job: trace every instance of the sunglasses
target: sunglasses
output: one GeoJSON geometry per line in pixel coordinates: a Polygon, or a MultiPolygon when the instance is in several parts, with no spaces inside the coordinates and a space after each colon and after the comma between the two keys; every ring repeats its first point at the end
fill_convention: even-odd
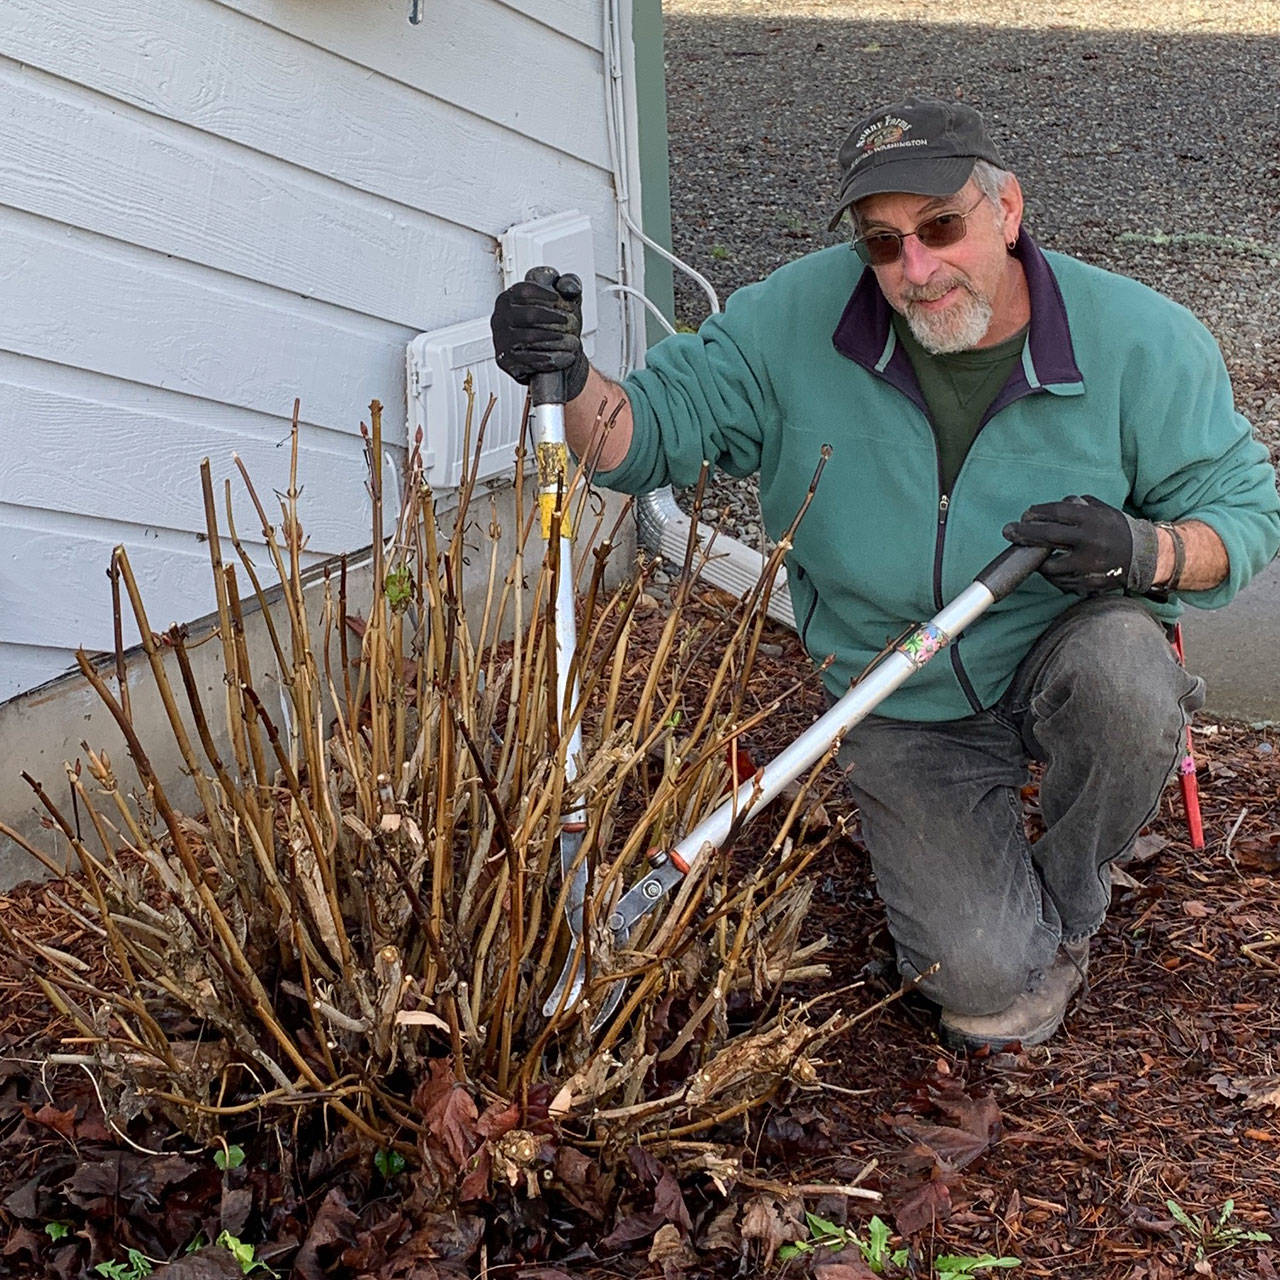
{"type": "Polygon", "coordinates": [[[901,255],[904,238],[915,235],[923,246],[931,250],[946,248],[959,242],[966,236],[966,220],[986,197],[980,195],[978,200],[965,212],[947,211],[922,222],[912,231],[904,232],[877,230],[854,240],[852,246],[862,262],[871,266],[885,266],[898,260],[901,255]]]}

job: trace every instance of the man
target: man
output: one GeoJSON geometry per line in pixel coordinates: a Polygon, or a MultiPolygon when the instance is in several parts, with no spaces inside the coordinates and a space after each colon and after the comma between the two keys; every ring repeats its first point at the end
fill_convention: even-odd
{"type": "Polygon", "coordinates": [[[492,322],[499,364],[520,381],[548,368],[567,371],[569,442],[582,457],[598,452],[596,481],[630,493],[694,480],[704,457],[736,476],[758,471],[765,522],[775,536],[798,509],[823,444],[833,453],[788,559],[790,588],[803,642],[816,661],[835,655],[824,679],[833,698],[907,625],[933,615],[1008,541],[1055,548],[1046,565],[936,661],[920,671],[847,735],[842,750],[903,975],[925,976],[920,989],[941,1006],[941,1035],[957,1048],[1039,1043],[1054,1033],[1086,972],[1089,944],[1109,904],[1109,867],[1152,816],[1204,687],[1175,662],[1164,628],[1185,602],[1212,609],[1228,602],[1280,545],[1280,501],[1266,451],[1234,409],[1226,371],[1214,341],[1189,312],[1141,285],[1039,248],[1022,226],[1023,198],[976,112],[962,103],[916,98],[882,108],[855,128],[839,153],[844,179],[831,227],[850,216],[856,253],[838,245],[804,257],[732,296],[724,314],[654,347],[645,369],[614,385],[588,366],[579,343],[575,279],[561,276],[555,289],[520,283],[499,297],[492,322]],[[1044,762],[1040,801],[1047,830],[1034,845],[1025,840],[1020,794],[1030,758],[1044,762]]]}

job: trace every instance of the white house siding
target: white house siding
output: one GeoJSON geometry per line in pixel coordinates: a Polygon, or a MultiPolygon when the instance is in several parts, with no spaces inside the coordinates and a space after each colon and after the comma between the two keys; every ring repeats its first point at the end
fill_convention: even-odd
{"type": "MultiPolygon", "coordinates": [[[[500,281],[495,238],[512,223],[573,207],[591,215],[600,287],[619,274],[605,110],[601,0],[423,0],[421,26],[408,25],[408,0],[142,0],[86,8],[81,0],[4,0],[0,7],[0,634],[0,702],[69,668],[76,646],[109,650],[113,642],[107,565],[112,545],[127,546],[156,627],[202,615],[213,607],[197,465],[208,455],[220,488],[239,453],[266,502],[288,485],[288,419],[301,396],[303,520],[315,558],[369,543],[359,427],[371,398],[383,401],[388,439],[404,444],[404,346],[415,333],[486,314],[500,281]]],[[[604,302],[595,352],[606,367],[622,358],[618,307],[604,302]]],[[[238,498],[237,523],[246,536],[258,523],[238,498]]]]}

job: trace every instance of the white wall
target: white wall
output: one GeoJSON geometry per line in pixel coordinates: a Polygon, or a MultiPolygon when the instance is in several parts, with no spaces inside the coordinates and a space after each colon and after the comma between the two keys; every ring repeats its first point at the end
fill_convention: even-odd
{"type": "MultiPolygon", "coordinates": [[[[486,314],[500,281],[495,238],[512,223],[573,207],[592,216],[599,287],[617,278],[618,255],[604,110],[603,21],[598,0],[424,0],[422,25],[408,25],[408,0],[135,0],[87,9],[81,0],[4,0],[0,7],[0,535],[0,702],[69,668],[75,647],[112,647],[107,563],[112,545],[128,547],[155,627],[205,614],[213,607],[197,464],[207,454],[220,483],[238,452],[265,500],[288,483],[288,423],[295,395],[303,401],[302,516],[316,558],[369,543],[359,424],[372,398],[383,401],[388,439],[404,443],[404,345],[417,332],[486,314]]],[[[618,306],[603,298],[596,357],[607,369],[622,360],[618,306]]],[[[237,503],[242,534],[257,527],[246,503],[237,503]]]]}

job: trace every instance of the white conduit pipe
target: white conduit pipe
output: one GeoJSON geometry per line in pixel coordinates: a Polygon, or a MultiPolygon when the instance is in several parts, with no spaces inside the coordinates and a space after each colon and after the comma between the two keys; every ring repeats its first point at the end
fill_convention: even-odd
{"type": "MultiPolygon", "coordinates": [[[[719,300],[712,285],[700,274],[646,235],[630,212],[631,196],[625,166],[627,136],[635,134],[634,106],[624,89],[621,48],[621,17],[615,0],[604,5],[604,52],[606,67],[606,125],[618,213],[624,228],[689,277],[706,293],[712,314],[720,312],[719,300]]],[[[638,537],[643,547],[679,565],[684,562],[692,520],[678,506],[669,485],[636,498],[638,537]]],[[[756,585],[765,561],[760,552],[699,522],[697,533],[700,548],[712,547],[711,556],[702,562],[700,578],[741,598],[756,585]]],[[[779,570],[768,606],[768,615],[796,630],[796,623],[783,568],[779,570]]],[[[630,326],[627,297],[637,295],[670,333],[671,325],[649,300],[625,282],[607,290],[622,295],[625,326],[632,345],[639,346],[641,326],[630,326]]],[[[623,248],[620,265],[625,273],[631,255],[624,236],[619,237],[623,248]]],[[[632,368],[638,363],[633,352],[627,352],[632,368]]]]}
{"type": "MultiPolygon", "coordinates": [[[[745,596],[758,582],[765,561],[760,552],[700,521],[697,528],[698,547],[711,549],[699,573],[701,579],[737,597],[745,596]]],[[[665,487],[637,497],[635,504],[639,541],[649,550],[678,565],[684,563],[692,519],[678,507],[672,489],[665,487]]],[[[769,616],[796,631],[796,621],[783,567],[776,575],[767,610],[769,616]]],[[[695,552],[695,566],[700,559],[695,552]]]]}

